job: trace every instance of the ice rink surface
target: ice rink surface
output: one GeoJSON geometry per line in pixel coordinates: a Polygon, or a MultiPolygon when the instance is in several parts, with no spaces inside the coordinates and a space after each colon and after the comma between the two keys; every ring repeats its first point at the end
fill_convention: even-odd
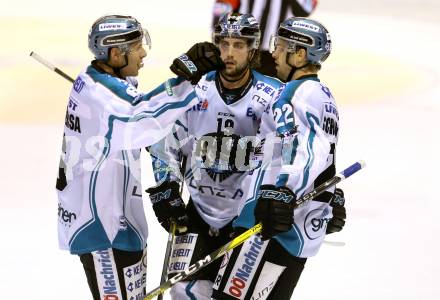
{"type": "MultiPolygon", "coordinates": [[[[339,105],[341,118],[341,126],[337,165],[340,170],[359,159],[366,161],[368,167],[342,184],[347,197],[348,220],[345,230],[326,238],[333,241],[345,241],[346,247],[323,246],[317,256],[309,260],[293,298],[305,300],[338,299],[342,300],[415,299],[440,299],[440,242],[440,201],[436,190],[439,178],[440,162],[439,122],[440,114],[440,64],[438,59],[440,28],[440,2],[432,0],[386,0],[380,1],[322,0],[313,17],[326,25],[331,33],[334,47],[329,60],[325,62],[320,77],[331,89],[339,105]]],[[[3,41],[0,51],[1,77],[0,102],[0,223],[0,293],[3,299],[91,299],[79,259],[57,249],[57,201],[54,188],[61,146],[65,106],[70,87],[69,83],[28,57],[30,51],[36,51],[74,77],[91,59],[87,46],[87,29],[97,17],[106,13],[127,13],[138,17],[151,34],[154,47],[146,59],[139,85],[147,91],[172,75],[167,68],[173,58],[184,51],[195,42],[209,39],[209,28],[212,0],[187,1],[80,1],[70,2],[42,0],[33,2],[15,1],[3,4],[0,14],[0,31],[3,41]]],[[[158,285],[167,235],[158,225],[147,201],[146,211],[150,226],[148,253],[148,290],[158,285]]],[[[144,186],[152,185],[152,172],[145,160],[144,186]]]]}

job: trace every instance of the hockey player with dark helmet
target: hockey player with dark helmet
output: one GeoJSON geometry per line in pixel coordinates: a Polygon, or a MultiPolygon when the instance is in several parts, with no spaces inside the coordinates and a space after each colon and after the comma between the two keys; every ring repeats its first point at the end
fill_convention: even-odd
{"type": "Polygon", "coordinates": [[[295,79],[294,73],[301,70],[319,71],[322,63],[330,56],[332,46],[329,31],[323,25],[316,21],[305,18],[289,18],[280,24],[276,34],[271,37],[270,44],[270,51],[275,60],[278,77],[283,80],[288,81],[295,79]]]}
{"type": "Polygon", "coordinates": [[[143,65],[142,60],[147,54],[145,47],[151,50],[151,40],[148,31],[134,18],[130,16],[116,15],[106,15],[95,21],[90,30],[88,37],[88,45],[90,50],[94,55],[96,59],[95,63],[109,73],[116,75],[117,77],[124,78],[128,76],[138,76],[138,71],[143,65]]]}
{"type": "Polygon", "coordinates": [[[235,38],[247,40],[248,48],[247,61],[242,65],[238,66],[234,66],[233,63],[224,59],[226,66],[224,70],[220,73],[224,80],[229,81],[235,81],[242,78],[248,74],[250,69],[258,67],[259,63],[260,28],[259,24],[251,14],[230,13],[223,15],[215,26],[212,35],[212,41],[218,48],[226,46],[221,42],[226,38],[235,38]]]}
{"type": "MultiPolygon", "coordinates": [[[[195,90],[200,100],[199,104],[186,112],[175,124],[175,132],[168,135],[163,142],[151,147],[152,160],[157,186],[149,190],[152,201],[157,201],[157,196],[169,190],[174,181],[184,180],[190,196],[186,206],[186,213],[188,217],[187,232],[175,239],[173,250],[189,254],[184,256],[172,256],[168,268],[168,276],[171,277],[230,241],[233,232],[232,225],[245,201],[243,184],[249,170],[255,167],[253,155],[256,138],[263,118],[269,118],[268,107],[271,96],[283,85],[278,79],[266,76],[254,70],[252,66],[258,59],[260,39],[259,24],[251,14],[230,13],[222,16],[212,35],[212,45],[219,53],[224,66],[201,77],[194,77],[195,90]],[[177,166],[183,161],[182,157],[186,157],[184,177],[177,166]]],[[[221,261],[218,260],[190,277],[174,285],[170,290],[171,298],[176,300],[211,299],[212,290],[221,261]]],[[[184,63],[187,56],[194,59],[198,43],[180,59],[175,60],[171,69],[175,70],[188,65],[184,63]]],[[[161,220],[173,218],[166,210],[155,210],[156,216],[161,220]]],[[[173,196],[161,201],[174,202],[173,196]]]]}
{"type": "MultiPolygon", "coordinates": [[[[277,91],[269,104],[272,118],[262,120],[261,127],[266,129],[266,136],[275,136],[272,143],[280,146],[275,147],[270,158],[248,176],[246,201],[238,217],[233,223],[234,230],[239,233],[259,223],[263,224],[261,233],[231,251],[218,275],[219,280],[215,283],[212,298],[217,300],[238,299],[269,299],[286,300],[290,299],[303,271],[306,261],[318,253],[326,234],[340,231],[345,223],[344,195],[341,190],[331,188],[303,206],[295,206],[295,200],[318,186],[335,175],[336,146],[339,138],[339,115],[336,102],[330,90],[317,76],[323,62],[328,58],[331,48],[330,38],[327,30],[318,22],[303,18],[290,18],[280,24],[277,34],[272,39],[273,51],[278,77],[288,81],[277,91]],[[239,279],[238,272],[247,269],[246,281],[239,279]]],[[[263,147],[262,153],[271,148],[263,147]]]]}

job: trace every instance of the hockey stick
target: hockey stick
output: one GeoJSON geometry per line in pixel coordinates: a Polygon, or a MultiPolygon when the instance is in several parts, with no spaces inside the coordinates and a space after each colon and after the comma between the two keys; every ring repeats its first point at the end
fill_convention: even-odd
{"type": "MultiPolygon", "coordinates": [[[[171,222],[166,249],[163,265],[161,279],[160,283],[161,285],[168,280],[168,271],[169,263],[171,258],[171,254],[175,233],[176,229],[177,231],[177,226],[176,222],[172,221],[171,222]]],[[[182,182],[180,188],[180,197],[181,195],[182,197],[185,180],[184,175],[186,167],[187,156],[183,156],[180,169],[180,173],[182,174],[182,182]]],[[[160,293],[157,298],[158,300],[162,300],[163,298],[163,293],[160,293]]]]}
{"type": "MultiPolygon", "coordinates": [[[[168,278],[168,268],[171,255],[171,252],[173,244],[175,234],[176,226],[176,222],[172,221],[170,226],[168,238],[164,260],[162,272],[161,279],[160,283],[163,284],[168,278]]],[[[163,294],[161,293],[157,298],[158,300],[162,300],[163,298],[163,294]]]]}
{"type": "Polygon", "coordinates": [[[330,246],[341,247],[345,246],[345,242],[336,241],[332,241],[324,240],[323,243],[328,245],[330,246]]]}
{"type": "Polygon", "coordinates": [[[40,56],[36,53],[32,51],[30,54],[31,58],[32,57],[39,62],[66,79],[67,80],[73,83],[74,81],[75,80],[46,60],[40,56]]]}
{"type": "MultiPolygon", "coordinates": [[[[262,226],[260,222],[232,240],[217,250],[206,256],[205,258],[198,261],[192,265],[186,270],[179,273],[145,295],[144,300],[150,300],[162,293],[175,284],[185,279],[189,276],[208,265],[213,261],[223,256],[227,252],[240,245],[253,235],[257,233],[261,232],[262,226]]],[[[315,189],[296,200],[295,204],[298,206],[302,205],[319,195],[329,188],[349,177],[366,166],[363,160],[355,163],[343,171],[319,186],[315,189]]]]}

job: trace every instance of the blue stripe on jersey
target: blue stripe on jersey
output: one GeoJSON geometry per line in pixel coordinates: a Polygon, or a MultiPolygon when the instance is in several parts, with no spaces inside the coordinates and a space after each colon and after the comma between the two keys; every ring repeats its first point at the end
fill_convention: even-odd
{"type": "Polygon", "coordinates": [[[101,84],[108,89],[117,96],[122,99],[130,103],[132,103],[136,98],[128,94],[127,91],[128,88],[133,87],[128,82],[106,73],[102,73],[96,70],[93,66],[89,66],[86,71],[86,75],[87,74],[96,82],[101,84]]]}
{"type": "Polygon", "coordinates": [[[207,73],[205,77],[205,80],[209,82],[209,81],[213,81],[214,80],[216,75],[216,71],[211,71],[207,73]]]}
{"type": "Polygon", "coordinates": [[[291,132],[295,130],[295,120],[294,120],[292,99],[293,99],[295,93],[301,85],[303,83],[309,80],[320,82],[317,77],[308,77],[303,79],[290,81],[286,84],[284,89],[279,96],[279,98],[273,103],[272,109],[280,109],[283,113],[287,110],[284,107],[285,104],[292,105],[292,110],[291,115],[285,116],[280,120],[285,124],[277,127],[277,133],[282,135],[286,133],[291,132]],[[287,118],[291,118],[292,121],[288,123],[286,121],[287,118]]]}
{"type": "MultiPolygon", "coordinates": [[[[101,249],[110,248],[112,244],[108,238],[106,233],[100,220],[97,216],[97,212],[95,196],[96,181],[98,176],[99,170],[102,164],[109,155],[111,144],[109,143],[107,147],[105,147],[99,161],[91,174],[89,186],[89,204],[92,215],[92,219],[81,226],[72,236],[69,242],[70,252],[74,254],[81,254],[101,249]]],[[[106,141],[110,142],[113,129],[113,123],[115,119],[127,122],[131,120],[131,118],[123,118],[112,115],[110,115],[108,122],[108,131],[105,136],[106,141]]],[[[142,250],[142,244],[138,249],[123,247],[128,250],[142,250]]],[[[124,189],[125,191],[125,179],[124,177],[124,189]]],[[[125,177],[125,169],[124,171],[124,175],[125,177]]]]}
{"type": "Polygon", "coordinates": [[[179,85],[186,80],[180,77],[176,77],[178,78],[171,78],[157,87],[147,94],[143,94],[142,96],[137,99],[136,103],[132,104],[137,104],[142,101],[147,101],[151,99],[152,97],[164,92],[167,88],[166,86],[167,82],[169,84],[171,88],[179,85]]]}
{"type": "MultiPolygon", "coordinates": [[[[185,132],[188,132],[188,128],[183,125],[183,123],[182,123],[178,120],[176,120],[176,124],[180,126],[184,129],[185,132]]],[[[176,132],[175,130],[174,132],[176,132]]]]}
{"type": "Polygon", "coordinates": [[[296,256],[300,256],[303,250],[304,244],[304,239],[299,228],[298,228],[296,224],[295,223],[293,227],[290,231],[283,233],[282,233],[274,237],[286,251],[288,251],[291,255],[296,256]]]}
{"type": "Polygon", "coordinates": [[[253,188],[253,192],[250,198],[247,199],[245,204],[240,214],[234,222],[233,220],[233,227],[235,228],[239,227],[246,228],[251,228],[255,224],[255,220],[254,211],[257,201],[256,201],[258,194],[259,189],[263,180],[265,172],[262,167],[260,168],[257,175],[256,182],[253,188]]]}
{"type": "MultiPolygon", "coordinates": [[[[138,251],[143,248],[142,237],[132,224],[127,219],[119,221],[123,221],[127,222],[127,228],[123,230],[120,229],[117,234],[112,243],[112,248],[121,249],[128,251],[138,251]]],[[[129,162],[127,158],[128,152],[124,150],[122,153],[124,164],[124,185],[123,204],[123,215],[125,216],[126,201],[126,197],[128,189],[129,178],[130,170],[129,166],[129,162]]]]}
{"type": "MultiPolygon", "coordinates": [[[[282,164],[287,163],[290,165],[292,165],[295,159],[297,152],[298,143],[298,139],[296,135],[294,139],[294,140],[291,146],[288,150],[289,151],[285,151],[285,149],[283,146],[282,153],[282,164]],[[287,158],[287,154],[288,156],[290,153],[290,159],[287,158]]],[[[286,186],[289,176],[289,174],[284,173],[280,175],[279,174],[276,185],[278,187],[282,186],[286,186]]]]}
{"type": "Polygon", "coordinates": [[[305,188],[308,181],[309,174],[310,172],[310,168],[312,165],[314,161],[313,142],[316,135],[315,123],[319,126],[319,119],[315,116],[312,114],[308,112],[306,112],[306,116],[310,127],[309,138],[308,136],[307,147],[308,159],[306,164],[303,170],[303,181],[301,185],[295,192],[298,196],[301,190],[305,188]]]}
{"type": "Polygon", "coordinates": [[[186,106],[196,95],[193,90],[185,99],[184,101],[169,103],[163,105],[157,109],[153,111],[145,111],[136,115],[132,117],[121,117],[113,115],[109,115],[109,130],[106,135],[106,138],[110,143],[112,134],[113,122],[116,120],[123,122],[136,122],[143,119],[151,117],[158,117],[163,113],[170,109],[175,109],[186,106]]]}
{"type": "Polygon", "coordinates": [[[193,98],[197,97],[196,93],[193,90],[192,92],[188,94],[186,98],[182,101],[177,102],[167,103],[163,105],[157,109],[153,111],[144,111],[133,118],[135,122],[136,121],[145,118],[145,117],[149,117],[149,115],[146,116],[145,114],[150,114],[154,117],[158,117],[159,116],[163,113],[170,109],[175,109],[183,107],[187,105],[193,100],[193,98]]]}
{"type": "Polygon", "coordinates": [[[196,281],[197,280],[193,280],[189,282],[185,289],[186,296],[187,295],[190,299],[191,300],[197,300],[197,298],[195,296],[191,291],[192,287],[195,285],[196,281]]]}
{"type": "Polygon", "coordinates": [[[254,81],[253,84],[255,85],[257,81],[261,81],[270,85],[276,89],[278,89],[283,83],[279,80],[276,78],[265,75],[262,74],[254,70],[252,70],[252,73],[254,77],[254,81]]]}
{"type": "Polygon", "coordinates": [[[97,250],[109,248],[111,245],[103,226],[100,220],[97,216],[97,211],[95,199],[95,191],[96,179],[99,173],[99,169],[110,151],[110,147],[105,147],[98,163],[90,176],[89,191],[89,204],[92,215],[92,219],[81,226],[72,236],[69,242],[70,252],[73,254],[82,254],[97,250]]]}
{"type": "Polygon", "coordinates": [[[192,177],[193,175],[193,171],[191,167],[186,173],[184,176],[184,178],[185,180],[192,177]]]}
{"type": "MultiPolygon", "coordinates": [[[[132,105],[136,105],[142,101],[147,101],[166,90],[165,83],[163,83],[147,94],[139,93],[134,86],[133,86],[126,81],[111,75],[97,71],[93,66],[88,66],[86,73],[96,82],[98,82],[104,86],[108,89],[118,97],[126,101],[132,105]],[[130,89],[132,94],[131,96],[129,93],[130,89]]],[[[185,79],[179,77],[178,78],[174,78],[167,80],[171,87],[181,84],[185,79]]]]}

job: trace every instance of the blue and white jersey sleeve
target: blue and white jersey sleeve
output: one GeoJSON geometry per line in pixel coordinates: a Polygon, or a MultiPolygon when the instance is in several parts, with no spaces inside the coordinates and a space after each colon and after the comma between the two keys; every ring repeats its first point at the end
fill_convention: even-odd
{"type": "Polygon", "coordinates": [[[75,81],[69,97],[65,120],[63,146],[57,183],[58,201],[58,222],[59,244],[62,249],[69,249],[71,253],[80,254],[102,249],[113,248],[129,251],[142,251],[146,246],[148,228],[143,207],[140,162],[140,149],[158,142],[170,132],[176,120],[198,101],[192,84],[179,79],[171,79],[148,93],[138,92],[132,79],[126,81],[98,71],[94,66],[89,66],[85,71],[81,72],[75,81]]]}
{"type": "MultiPolygon", "coordinates": [[[[194,91],[194,87],[188,82],[180,78],[168,80],[149,93],[143,93],[139,91],[129,82],[97,71],[93,67],[89,67],[86,73],[89,77],[85,81],[92,79],[97,84],[85,84],[84,89],[93,87],[94,91],[85,91],[90,94],[96,93],[96,97],[89,97],[97,100],[90,106],[96,106],[94,110],[99,112],[101,127],[101,135],[105,136],[110,148],[110,152],[122,150],[138,149],[158,142],[169,133],[178,117],[191,107],[197,103],[197,97],[194,91]]],[[[79,77],[77,81],[83,79],[79,77]]]]}
{"type": "Polygon", "coordinates": [[[330,142],[325,132],[321,129],[322,125],[322,118],[324,106],[322,101],[324,93],[321,90],[321,86],[318,81],[310,80],[304,81],[296,81],[288,83],[280,93],[278,98],[273,105],[273,109],[277,133],[282,139],[282,166],[276,184],[279,186],[288,186],[299,198],[312,187],[315,180],[328,166],[328,160],[330,149],[330,142]]]}

